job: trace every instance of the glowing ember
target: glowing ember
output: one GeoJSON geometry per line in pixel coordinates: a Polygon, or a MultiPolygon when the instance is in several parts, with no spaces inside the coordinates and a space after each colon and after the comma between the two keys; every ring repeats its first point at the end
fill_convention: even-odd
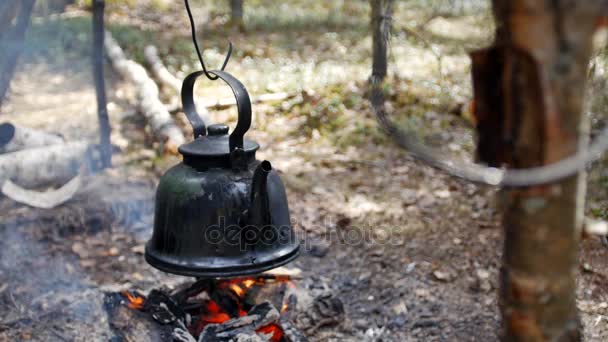
{"type": "MultiPolygon", "coordinates": [[[[274,276],[270,278],[266,277],[252,277],[221,280],[216,284],[218,289],[228,289],[240,299],[244,299],[248,291],[256,285],[262,286],[268,283],[286,282],[292,286],[290,276],[274,276]]],[[[228,312],[223,309],[214,300],[208,300],[205,307],[205,313],[201,315],[200,319],[194,323],[190,330],[196,336],[200,335],[204,329],[209,324],[216,323],[220,324],[225,322],[232,318],[228,312]]],[[[270,324],[257,330],[257,332],[271,336],[270,342],[280,342],[284,334],[282,330],[277,324],[270,324]]],[[[247,316],[246,308],[244,307],[245,303],[240,300],[236,303],[237,307],[238,316],[247,316]]],[[[281,312],[287,311],[287,304],[283,304],[281,312]]]]}
{"type": "MultiPolygon", "coordinates": [[[[257,286],[262,286],[273,283],[287,283],[283,286],[290,287],[294,286],[289,276],[275,276],[261,275],[263,276],[220,280],[213,281],[208,297],[196,306],[189,309],[193,319],[191,324],[187,328],[194,337],[198,337],[209,324],[222,324],[232,319],[245,316],[255,305],[248,300],[247,293],[257,286]]],[[[273,323],[257,329],[257,333],[268,335],[271,342],[281,342],[285,334],[280,325],[273,323]]],[[[147,299],[135,292],[123,291],[122,295],[126,300],[126,304],[130,309],[143,310],[147,299]]],[[[289,304],[283,302],[280,312],[284,313],[288,310],[289,304]]],[[[149,297],[151,308],[156,304],[156,297],[149,297]]],[[[186,297],[186,301],[181,303],[192,305],[198,302],[195,300],[190,302],[186,297]]],[[[190,294],[188,298],[196,297],[190,294]]]]}
{"type": "Polygon", "coordinates": [[[256,281],[252,279],[247,279],[242,281],[243,285],[247,288],[251,288],[254,284],[255,286],[256,281]]]}
{"type": "Polygon", "coordinates": [[[129,308],[139,310],[143,309],[144,305],[145,299],[144,297],[132,295],[129,291],[124,291],[123,290],[122,295],[127,298],[128,302],[127,305],[129,308]]]}
{"type": "Polygon", "coordinates": [[[263,327],[257,330],[256,331],[256,332],[264,334],[271,335],[270,341],[273,342],[280,342],[283,336],[283,331],[278,325],[274,324],[270,324],[268,325],[263,327]]]}

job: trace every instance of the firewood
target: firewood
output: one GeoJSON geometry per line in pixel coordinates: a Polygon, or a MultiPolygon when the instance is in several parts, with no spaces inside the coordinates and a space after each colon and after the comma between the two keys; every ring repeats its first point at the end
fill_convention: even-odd
{"type": "Polygon", "coordinates": [[[9,123],[2,123],[0,126],[0,153],[7,153],[30,148],[54,145],[64,143],[64,139],[60,136],[21,126],[19,126],[9,123]]]}
{"type": "MultiPolygon", "coordinates": [[[[182,81],[175,76],[166,68],[158,54],[158,49],[154,46],[150,45],[145,48],[144,53],[144,57],[153,75],[160,83],[163,86],[170,89],[174,94],[176,100],[180,97],[182,81]]],[[[204,106],[198,106],[197,111],[204,122],[209,123],[209,114],[207,110],[204,106]]],[[[168,106],[168,111],[173,114],[181,110],[181,104],[176,102],[168,106]]]]}
{"type": "Polygon", "coordinates": [[[110,326],[120,341],[131,341],[156,342],[167,341],[171,335],[172,329],[170,326],[165,326],[157,324],[153,319],[143,312],[129,308],[125,303],[120,294],[114,293],[107,293],[104,299],[105,308],[108,314],[108,321],[110,326]]]}
{"type": "Polygon", "coordinates": [[[164,145],[164,151],[170,153],[177,154],[177,148],[185,142],[184,135],[174,121],[166,107],[159,99],[159,90],[157,85],[148,75],[144,67],[134,61],[127,58],[122,49],[114,39],[109,32],[106,32],[105,47],[109,58],[113,67],[118,73],[122,77],[135,85],[139,110],[146,119],[148,124],[153,132],[164,145]]]}
{"type": "Polygon", "coordinates": [[[80,169],[91,170],[96,169],[100,157],[97,148],[84,142],[69,142],[65,143],[49,146],[28,149],[20,151],[8,153],[0,155],[0,184],[4,184],[6,180],[10,180],[20,186],[27,188],[34,188],[42,186],[57,185],[62,185],[79,173],[80,169]]]}
{"type": "Polygon", "coordinates": [[[158,49],[154,46],[150,46],[145,47],[144,53],[144,57],[146,62],[149,66],[154,77],[158,79],[162,85],[172,89],[178,95],[181,91],[182,82],[169,71],[165,66],[160,58],[158,54],[158,49]]]}

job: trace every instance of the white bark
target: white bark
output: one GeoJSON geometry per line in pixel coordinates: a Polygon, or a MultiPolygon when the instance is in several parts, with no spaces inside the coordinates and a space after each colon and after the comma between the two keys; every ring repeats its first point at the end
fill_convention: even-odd
{"type": "Polygon", "coordinates": [[[182,85],[182,82],[176,77],[167,69],[158,55],[158,51],[156,47],[150,45],[145,48],[144,53],[144,57],[154,77],[160,81],[162,85],[172,89],[176,94],[180,94],[182,85]]]}
{"type": "Polygon", "coordinates": [[[137,94],[137,99],[139,110],[146,119],[152,131],[164,145],[164,152],[177,153],[177,148],[185,142],[184,136],[181,130],[177,126],[166,107],[159,99],[159,90],[157,85],[148,75],[144,67],[132,60],[127,59],[122,49],[113,38],[109,32],[106,32],[105,47],[109,58],[113,67],[122,77],[135,85],[137,94]]]}
{"type": "Polygon", "coordinates": [[[81,179],[80,175],[78,175],[58,189],[45,191],[41,192],[32,190],[25,189],[15,184],[9,180],[6,180],[2,186],[2,193],[13,200],[20,203],[26,204],[33,207],[47,209],[53,208],[71,199],[81,186],[81,179]]]}
{"type": "Polygon", "coordinates": [[[48,133],[25,127],[14,125],[10,123],[2,123],[0,126],[0,154],[36,147],[47,146],[64,143],[64,139],[60,136],[54,134],[48,133]]]}
{"type": "Polygon", "coordinates": [[[96,150],[84,142],[70,142],[61,144],[43,147],[34,148],[0,155],[0,184],[4,184],[6,180],[10,180],[16,184],[25,188],[34,188],[42,186],[56,185],[60,185],[64,184],[78,174],[81,169],[87,170],[93,165],[101,159],[96,150]]]}

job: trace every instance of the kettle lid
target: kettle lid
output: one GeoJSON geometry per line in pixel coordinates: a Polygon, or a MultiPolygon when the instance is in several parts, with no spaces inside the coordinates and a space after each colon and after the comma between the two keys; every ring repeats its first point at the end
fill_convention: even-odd
{"type": "MultiPolygon", "coordinates": [[[[228,133],[229,129],[227,125],[223,124],[214,124],[207,127],[207,135],[201,136],[189,143],[180,146],[178,150],[184,157],[185,163],[194,167],[201,166],[205,168],[212,167],[231,167],[231,153],[228,133]]],[[[242,152],[246,160],[251,160],[255,159],[255,152],[259,149],[259,145],[255,142],[244,138],[242,152]]]]}
{"type": "Polygon", "coordinates": [[[183,83],[181,93],[182,103],[184,111],[193,128],[195,140],[179,147],[179,151],[184,157],[184,163],[199,168],[220,167],[245,168],[249,162],[255,159],[255,153],[259,147],[258,143],[244,138],[244,135],[251,126],[251,103],[247,90],[240,81],[227,72],[214,70],[209,72],[226,82],[231,88],[235,96],[238,109],[238,117],[237,124],[232,133],[228,135],[229,129],[226,124],[214,124],[206,127],[196,110],[193,93],[194,84],[199,76],[204,75],[204,71],[197,71],[187,76],[183,83]]]}

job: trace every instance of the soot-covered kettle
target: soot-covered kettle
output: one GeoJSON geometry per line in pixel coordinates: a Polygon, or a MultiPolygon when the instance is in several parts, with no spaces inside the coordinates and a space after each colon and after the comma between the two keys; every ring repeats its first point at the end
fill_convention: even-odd
{"type": "Polygon", "coordinates": [[[193,95],[195,80],[205,72],[199,71],[188,75],[183,83],[181,97],[184,111],[193,127],[194,141],[180,146],[179,151],[183,156],[183,162],[171,168],[161,177],[157,190],[153,234],[146,246],[145,257],[148,263],[161,270],[176,274],[198,277],[229,277],[258,273],[284,264],[296,258],[299,253],[299,245],[291,225],[287,199],[283,183],[269,161],[257,161],[255,155],[260,145],[243,137],[251,125],[251,104],[249,96],[243,84],[225,71],[210,71],[230,86],[237,100],[238,112],[238,123],[230,135],[228,126],[221,124],[206,126],[196,111],[193,95]]]}

